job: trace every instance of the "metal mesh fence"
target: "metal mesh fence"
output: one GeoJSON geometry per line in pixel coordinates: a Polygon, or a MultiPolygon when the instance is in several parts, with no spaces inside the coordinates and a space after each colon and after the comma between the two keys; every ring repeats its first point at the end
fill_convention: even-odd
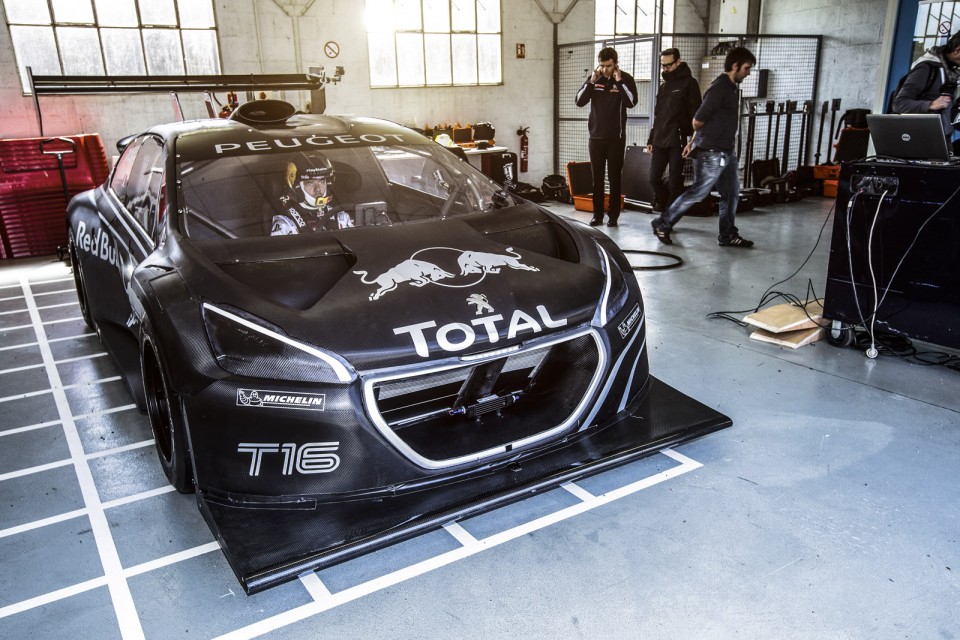
{"type": "Polygon", "coordinates": [[[758,61],[750,75],[741,86],[741,112],[738,151],[742,181],[746,185],[753,181],[744,168],[759,160],[777,159],[781,174],[800,165],[809,163],[810,149],[814,147],[812,136],[821,42],[819,36],[778,36],[711,34],[662,34],[601,41],[558,45],[556,52],[559,105],[558,111],[556,169],[562,173],[569,161],[589,161],[587,123],[589,108],[576,108],[575,94],[596,65],[596,56],[603,46],[612,46],[617,49],[620,67],[634,76],[638,87],[638,105],[628,111],[627,144],[645,145],[651,126],[659,77],[659,51],[669,47],[677,47],[697,79],[703,92],[722,71],[725,55],[733,46],[747,46],[756,56],[758,61]]]}

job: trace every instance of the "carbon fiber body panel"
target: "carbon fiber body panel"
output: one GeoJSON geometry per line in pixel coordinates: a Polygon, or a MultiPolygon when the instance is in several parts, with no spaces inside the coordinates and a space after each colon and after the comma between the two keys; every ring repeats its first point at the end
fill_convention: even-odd
{"type": "Polygon", "coordinates": [[[466,483],[461,476],[437,481],[436,486],[399,486],[373,497],[344,500],[331,496],[323,500],[307,499],[260,509],[198,493],[200,508],[246,592],[254,593],[295,578],[304,571],[326,567],[440,527],[444,523],[474,515],[649,455],[657,451],[730,426],[732,420],[650,376],[649,387],[642,400],[607,424],[600,424],[517,460],[503,460],[474,471],[466,483]]]}

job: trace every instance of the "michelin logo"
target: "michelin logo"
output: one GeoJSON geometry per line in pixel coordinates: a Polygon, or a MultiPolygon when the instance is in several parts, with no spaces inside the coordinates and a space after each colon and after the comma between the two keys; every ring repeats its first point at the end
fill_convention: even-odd
{"type": "Polygon", "coordinates": [[[361,282],[368,285],[376,284],[379,288],[369,295],[369,300],[374,301],[397,289],[400,283],[406,283],[416,287],[422,287],[428,284],[457,288],[474,286],[484,279],[487,274],[499,274],[504,267],[516,270],[539,272],[538,268],[521,263],[521,255],[509,247],[506,254],[454,249],[447,247],[430,247],[415,252],[411,257],[388,269],[379,276],[369,277],[368,271],[353,271],[354,274],[361,276],[361,282]],[[434,262],[423,258],[423,254],[436,255],[441,262],[448,262],[451,270],[454,264],[451,252],[457,254],[455,262],[459,271],[459,276],[441,267],[434,262]],[[464,278],[470,279],[467,283],[457,282],[464,278]],[[454,279],[452,283],[440,282],[449,279],[454,279]]]}
{"type": "Polygon", "coordinates": [[[325,411],[325,394],[294,394],[283,392],[249,389],[237,389],[237,406],[269,408],[284,408],[321,411],[325,411]]]}
{"type": "Polygon", "coordinates": [[[631,331],[640,317],[640,311],[639,304],[636,304],[626,319],[621,322],[618,326],[618,330],[622,338],[625,338],[631,331]]]}

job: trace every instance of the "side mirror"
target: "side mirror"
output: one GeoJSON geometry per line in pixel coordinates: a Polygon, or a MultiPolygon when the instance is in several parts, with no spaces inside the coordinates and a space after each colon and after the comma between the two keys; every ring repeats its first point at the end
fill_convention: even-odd
{"type": "Polygon", "coordinates": [[[137,134],[131,134],[117,141],[117,145],[118,152],[122,153],[132,140],[136,138],[137,134]]]}
{"type": "Polygon", "coordinates": [[[511,204],[511,198],[509,193],[507,190],[501,189],[496,192],[493,196],[493,204],[495,209],[503,208],[511,204]]]}

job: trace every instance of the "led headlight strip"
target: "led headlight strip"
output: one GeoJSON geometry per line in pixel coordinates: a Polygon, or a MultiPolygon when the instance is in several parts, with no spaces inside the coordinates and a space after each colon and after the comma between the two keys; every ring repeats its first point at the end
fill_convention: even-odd
{"type": "Polygon", "coordinates": [[[355,376],[338,360],[327,353],[303,343],[295,341],[285,336],[267,329],[250,321],[205,302],[203,304],[204,309],[214,312],[249,329],[309,354],[324,361],[335,373],[339,382],[346,383],[351,382],[355,376]]]}

